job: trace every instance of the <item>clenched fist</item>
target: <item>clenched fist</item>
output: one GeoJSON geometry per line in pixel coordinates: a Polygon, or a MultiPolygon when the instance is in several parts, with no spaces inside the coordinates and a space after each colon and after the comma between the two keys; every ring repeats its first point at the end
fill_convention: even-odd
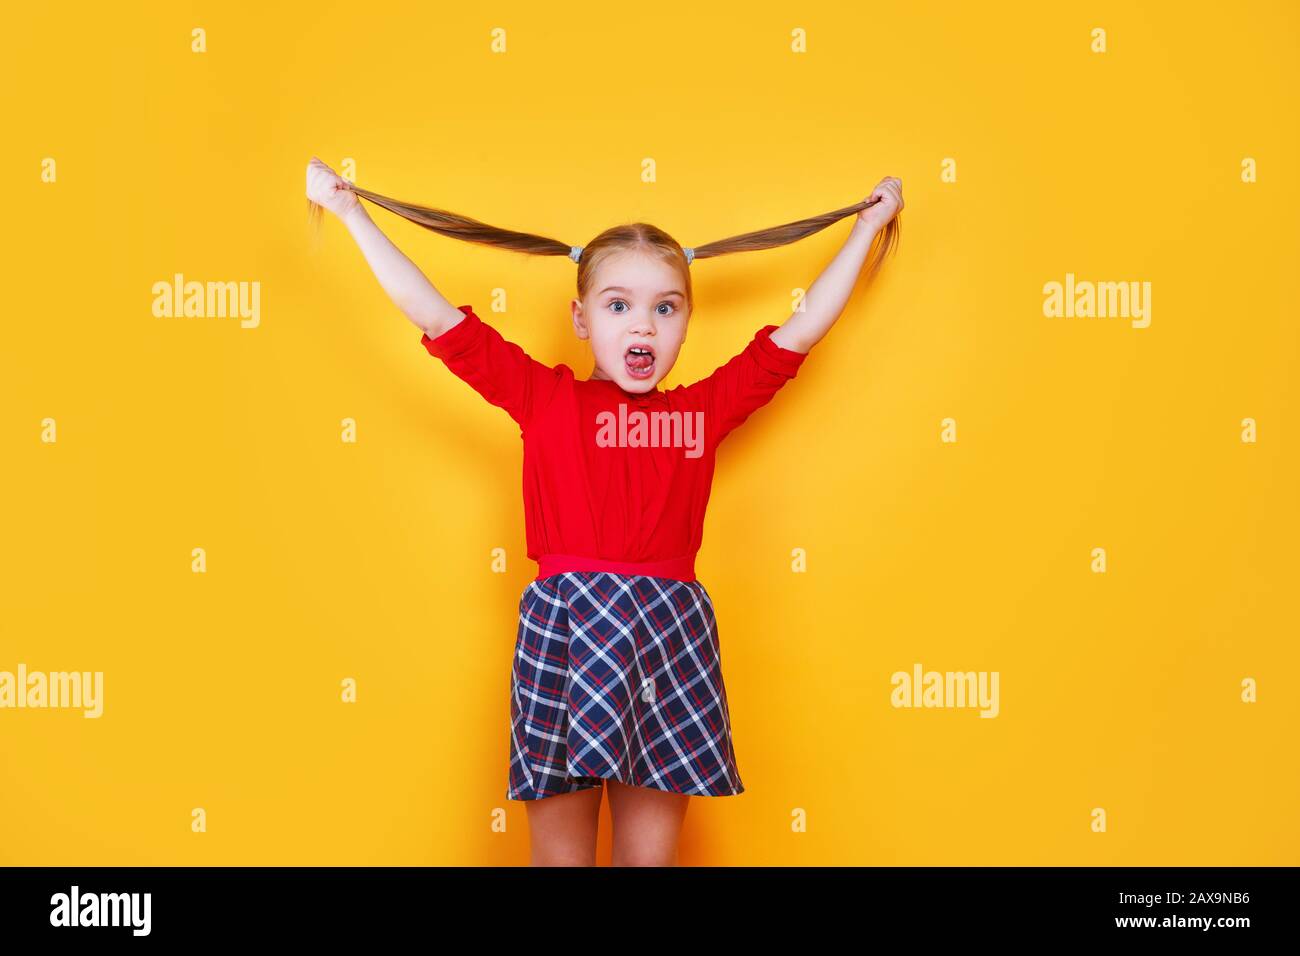
{"type": "Polygon", "coordinates": [[[859,211],[858,218],[866,224],[877,229],[882,228],[902,210],[904,204],[901,192],[901,179],[894,177],[887,177],[881,180],[866,199],[878,199],[879,201],[859,211]]]}
{"type": "Polygon", "coordinates": [[[350,184],[317,157],[313,157],[307,166],[306,175],[306,191],[308,199],[340,217],[359,205],[360,200],[350,189],[350,184]]]}

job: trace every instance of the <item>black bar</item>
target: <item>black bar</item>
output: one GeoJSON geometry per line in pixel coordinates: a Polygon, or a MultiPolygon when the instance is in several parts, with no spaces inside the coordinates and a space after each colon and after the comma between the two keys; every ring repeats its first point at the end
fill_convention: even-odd
{"type": "Polygon", "coordinates": [[[152,940],[201,943],[285,940],[329,943],[444,939],[449,930],[476,932],[474,940],[505,942],[521,929],[540,934],[532,945],[563,946],[588,918],[627,925],[631,938],[655,938],[656,932],[697,932],[701,923],[727,938],[786,926],[798,932],[845,930],[865,943],[879,934],[973,942],[1130,937],[1140,942],[1205,938],[1227,946],[1295,929],[1296,868],[1287,867],[961,867],[404,868],[253,867],[71,868],[0,868],[0,930],[7,943],[26,938],[49,944],[72,934],[80,946],[152,940]],[[116,908],[117,925],[51,925],[97,920],[111,923],[116,908]],[[147,935],[143,897],[104,895],[148,893],[147,935]]]}

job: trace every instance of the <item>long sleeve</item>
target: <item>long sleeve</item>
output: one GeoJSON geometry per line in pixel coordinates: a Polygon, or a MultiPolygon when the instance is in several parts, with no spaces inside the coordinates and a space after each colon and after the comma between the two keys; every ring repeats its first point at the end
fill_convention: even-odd
{"type": "Polygon", "coordinates": [[[704,407],[706,432],[710,432],[715,445],[746,420],[755,410],[769,402],[782,386],[796,375],[807,354],[783,348],[769,338],[777,325],[766,325],[757,332],[743,350],[708,376],[689,388],[700,389],[704,407]]]}
{"type": "Polygon", "coordinates": [[[505,339],[496,329],[476,315],[470,305],[460,305],[466,318],[433,339],[424,333],[420,341],[431,355],[440,359],[456,375],[467,383],[490,403],[505,410],[519,426],[522,434],[538,407],[549,398],[561,375],[558,366],[550,367],[532,358],[518,345],[505,339]]]}

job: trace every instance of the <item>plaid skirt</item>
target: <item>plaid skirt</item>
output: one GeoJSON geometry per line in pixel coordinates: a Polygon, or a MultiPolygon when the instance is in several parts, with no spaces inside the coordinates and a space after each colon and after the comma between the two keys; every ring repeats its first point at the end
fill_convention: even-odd
{"type": "Polygon", "coordinates": [[[703,584],[660,577],[574,570],[530,582],[522,595],[511,682],[511,758],[507,799],[530,800],[602,786],[604,777],[632,785],[686,794],[720,796],[740,794],[744,789],[736,765],[713,605],[703,584]]]}

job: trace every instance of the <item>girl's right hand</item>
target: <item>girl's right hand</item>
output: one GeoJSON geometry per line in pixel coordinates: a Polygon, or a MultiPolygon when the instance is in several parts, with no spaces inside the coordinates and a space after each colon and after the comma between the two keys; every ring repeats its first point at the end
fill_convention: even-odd
{"type": "Polygon", "coordinates": [[[338,175],[329,167],[316,157],[313,157],[307,166],[306,177],[306,191],[308,199],[323,207],[341,218],[347,213],[360,204],[358,197],[350,190],[348,182],[338,175]]]}

